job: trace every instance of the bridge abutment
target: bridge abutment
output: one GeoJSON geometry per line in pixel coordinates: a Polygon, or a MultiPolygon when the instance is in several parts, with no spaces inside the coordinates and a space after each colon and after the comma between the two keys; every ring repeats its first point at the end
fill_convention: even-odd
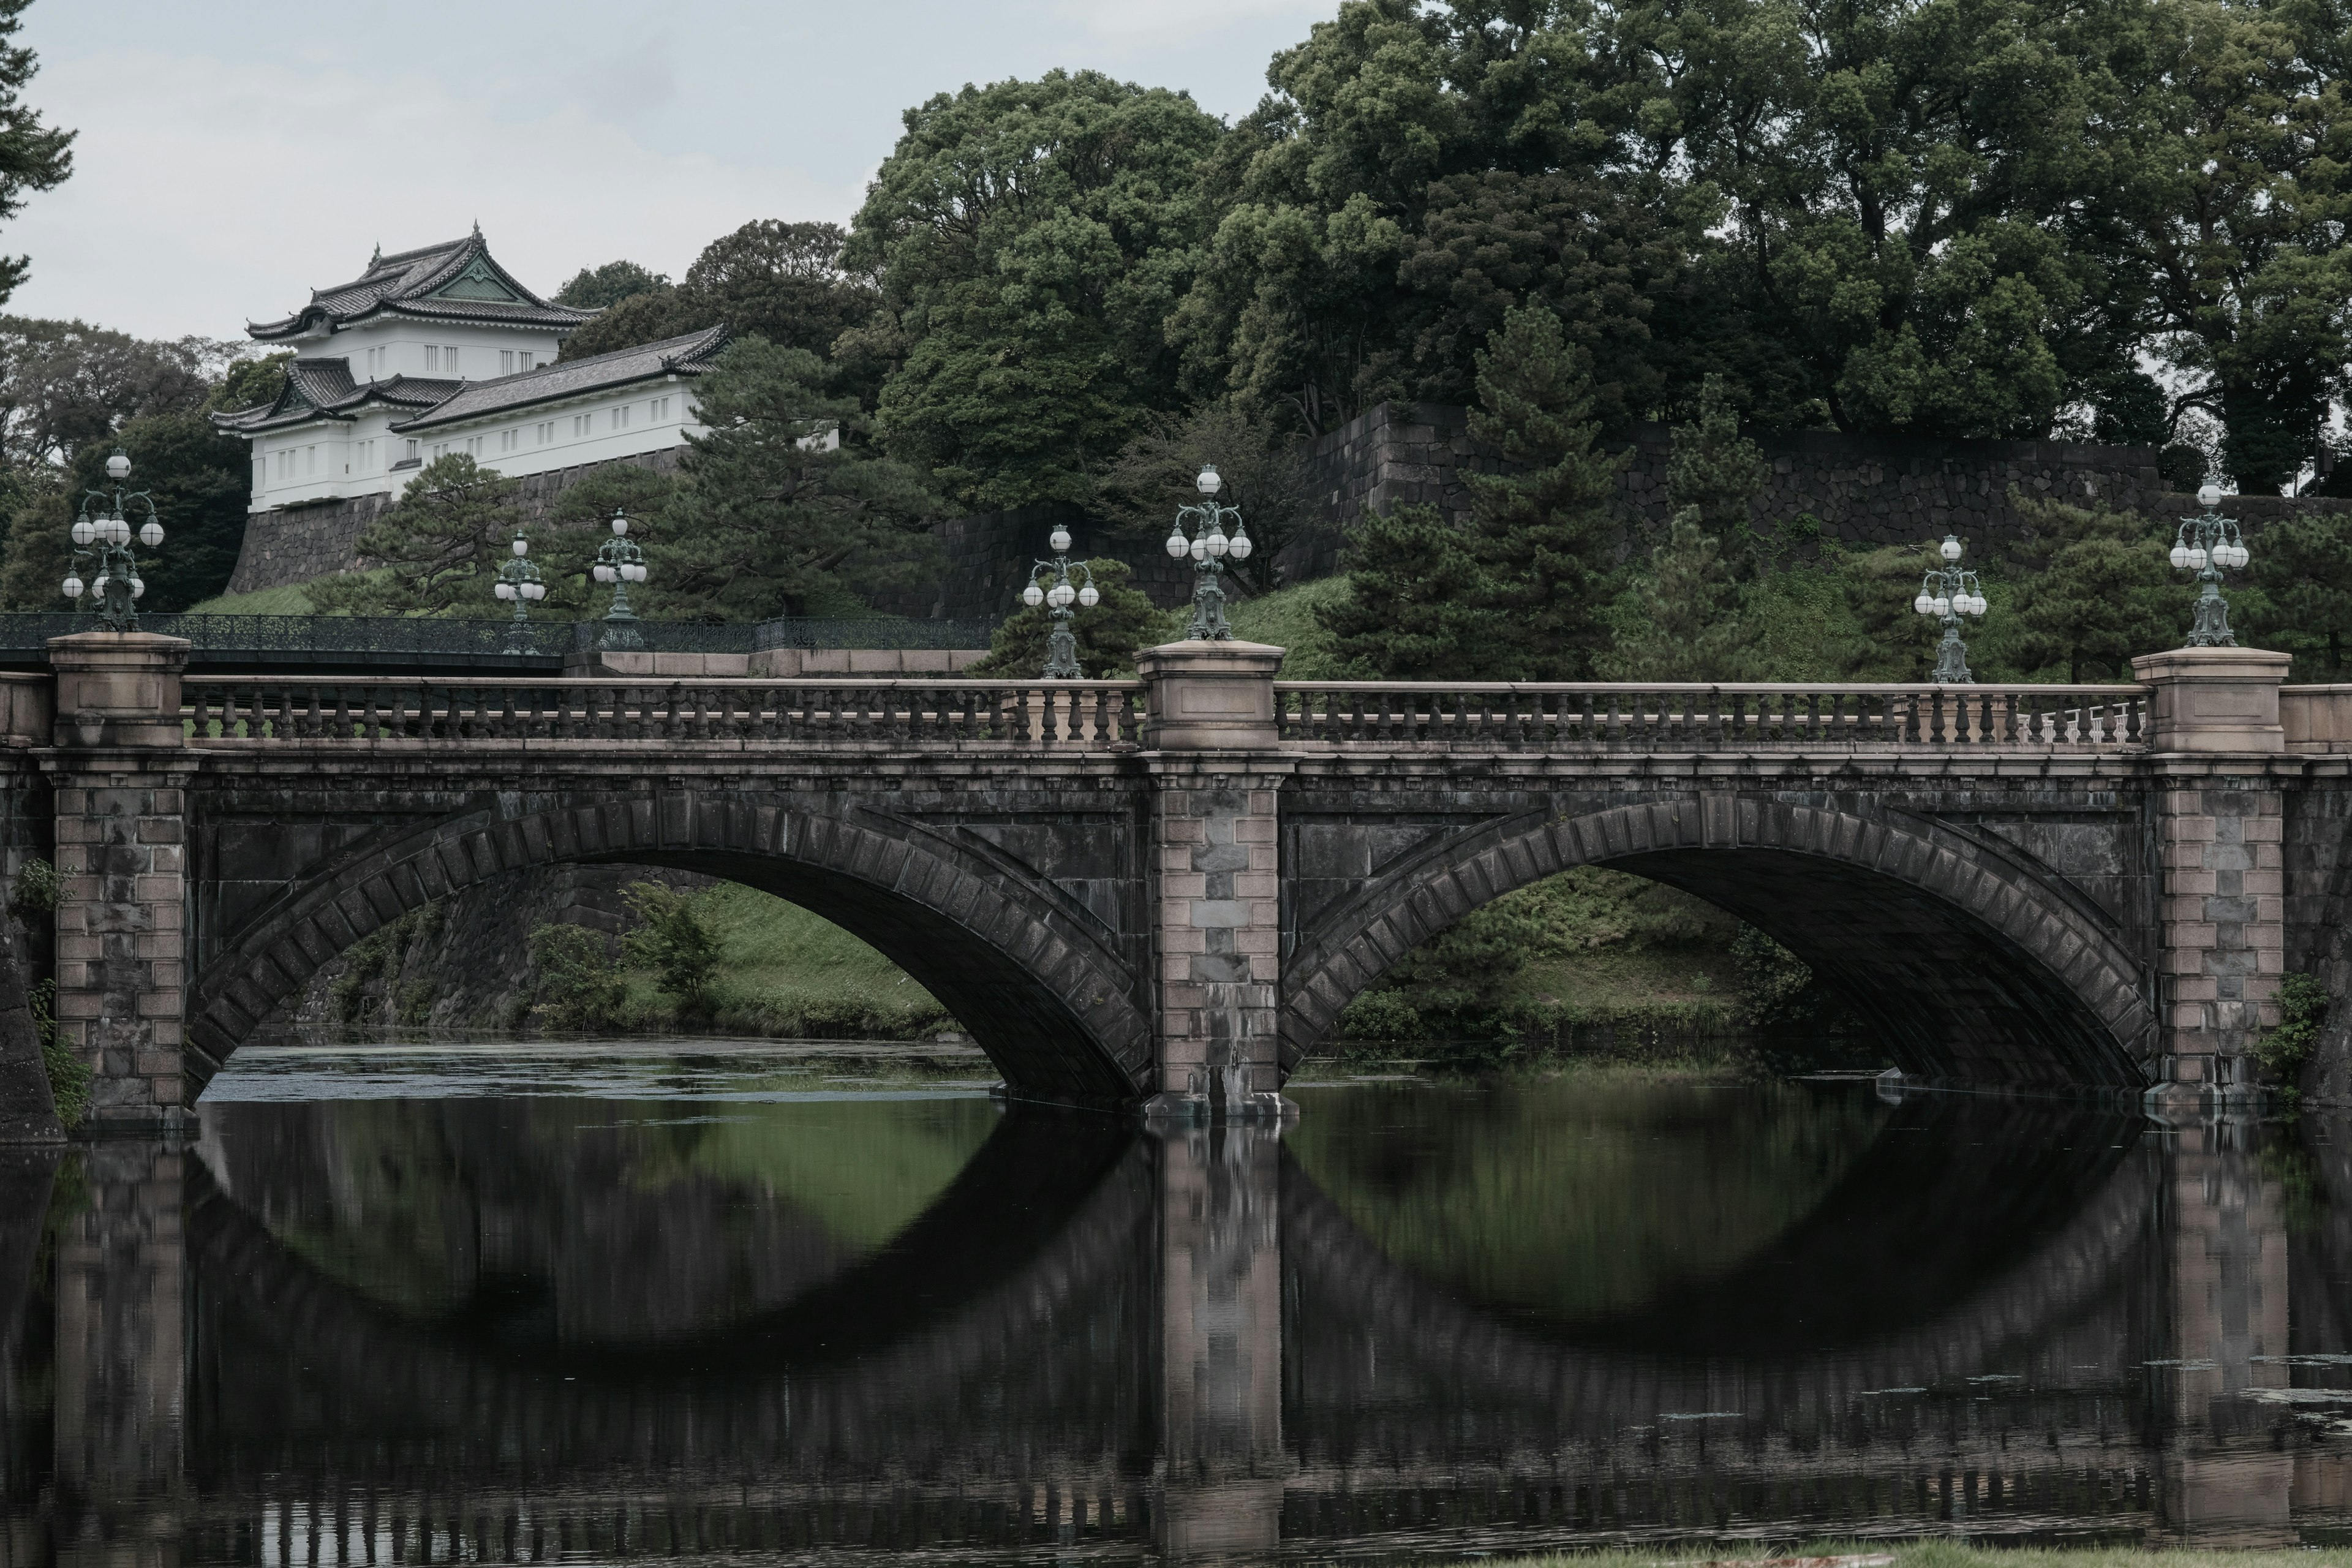
{"type": "Polygon", "coordinates": [[[1278,793],[1292,766],[1280,756],[1272,684],[1284,650],[1242,642],[1188,642],[1146,650],[1138,657],[1153,721],[1153,890],[1158,997],[1155,1017],[1156,1085],[1146,1103],[1147,1115],[1191,1120],[1280,1118],[1288,1107],[1281,1097],[1278,793]]]}
{"type": "Polygon", "coordinates": [[[2161,904],[2159,971],[2163,1093],[2254,1094],[2253,1045],[2279,1018],[2274,996],[2285,969],[2285,915],[2284,851],[2284,801],[2273,764],[2287,749],[2279,713],[2279,689],[2291,659],[2285,654],[2232,647],[2179,649],[2134,659],[2135,673],[2152,689],[2149,743],[2161,904]]]}
{"type": "Polygon", "coordinates": [[[86,633],[52,640],[49,650],[58,682],[54,747],[42,764],[51,775],[57,866],[62,882],[56,919],[56,1019],[64,1039],[93,1070],[90,1121],[94,1131],[114,1133],[175,1130],[190,1122],[183,1052],[187,978],[187,802],[197,763],[180,723],[181,679],[190,646],[185,640],[140,634],[86,633]]]}

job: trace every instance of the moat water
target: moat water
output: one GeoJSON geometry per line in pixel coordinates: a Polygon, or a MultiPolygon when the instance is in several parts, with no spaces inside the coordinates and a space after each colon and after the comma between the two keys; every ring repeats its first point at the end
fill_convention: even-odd
{"type": "Polygon", "coordinates": [[[1298,1086],[1296,1126],[1145,1135],[1108,1119],[1005,1111],[976,1054],[637,1047],[247,1052],[205,1097],[200,1140],[0,1158],[0,1565],[610,1561],[991,1563],[1410,1562],[1566,1547],[1684,1542],[1741,1557],[1811,1541],[1951,1534],[1994,1540],[2282,1545],[2352,1542],[2352,1123],[2158,1125],[2084,1107],[1890,1091],[1868,1081],[1664,1082],[1597,1075],[1450,1084],[1369,1074],[1298,1086]]]}

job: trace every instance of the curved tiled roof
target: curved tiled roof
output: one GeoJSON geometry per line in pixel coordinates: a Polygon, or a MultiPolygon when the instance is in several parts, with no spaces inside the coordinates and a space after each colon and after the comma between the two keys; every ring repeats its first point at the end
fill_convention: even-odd
{"type": "Polygon", "coordinates": [[[287,363],[288,383],[273,402],[236,412],[213,414],[212,424],[225,433],[246,436],[324,418],[351,419],[372,404],[423,411],[446,399],[467,384],[458,380],[398,375],[373,383],[354,383],[347,358],[295,360],[287,363]]]}
{"type": "Polygon", "coordinates": [[[302,310],[275,321],[248,324],[248,335],[265,341],[292,337],[324,323],[337,329],[383,312],[441,321],[569,331],[595,314],[550,303],[525,288],[490,257],[478,229],[464,239],[373,258],[359,279],[314,292],[302,310]]]}
{"type": "Polygon", "coordinates": [[[723,323],[706,330],[604,354],[571,361],[491,380],[465,383],[457,393],[415,417],[395,424],[393,428],[411,432],[490,417],[536,405],[562,400],[673,374],[690,375],[705,371],[731,339],[730,330],[723,323]]]}

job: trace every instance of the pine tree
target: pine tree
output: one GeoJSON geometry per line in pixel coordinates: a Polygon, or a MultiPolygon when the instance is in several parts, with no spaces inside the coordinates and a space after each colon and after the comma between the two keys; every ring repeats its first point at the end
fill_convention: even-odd
{"type": "Polygon", "coordinates": [[[1745,632],[1738,617],[1740,589],[1724,558],[1720,539],[1704,530],[1700,510],[1693,505],[1676,510],[1665,541],[1652,551],[1650,571],[1622,595],[1611,617],[1622,628],[1619,638],[1594,660],[1601,679],[1672,681],[1724,681],[1743,679],[1749,662],[1744,656],[1745,632]]]}
{"type": "Polygon", "coordinates": [[[1511,676],[1510,651],[1496,645],[1490,609],[1491,586],[1471,551],[1469,539],[1433,506],[1401,507],[1392,515],[1367,514],[1355,528],[1348,550],[1348,597],[1316,608],[1318,619],[1333,638],[1335,655],[1355,678],[1409,680],[1498,679],[1511,676]]]}
{"type": "Polygon", "coordinates": [[[2021,581],[2014,611],[2024,632],[2022,656],[2029,667],[2053,670],[2063,667],[2069,683],[2080,683],[2087,673],[2128,679],[2131,657],[2180,646],[2190,621],[2193,595],[2166,558],[2168,541],[2143,516],[2031,500],[2012,493],[2013,506],[2038,532],[2032,552],[2041,559],[2042,569],[2021,581]]]}
{"type": "MultiPolygon", "coordinates": [[[[2292,681],[2344,682],[2347,642],[2352,642],[2352,520],[2323,513],[2291,516],[2271,523],[2252,542],[2254,583],[2262,589],[2265,604],[2242,617],[2262,647],[2292,653],[2296,658],[2292,681]]],[[[2231,593],[2233,612],[2240,608],[2240,595],[2231,593]]]]}
{"type": "Polygon", "coordinates": [[[1479,405],[1468,416],[1472,438],[1511,468],[1502,474],[1471,476],[1472,551],[1486,577],[1475,634],[1493,645],[1477,655],[1508,679],[1571,679],[1584,677],[1603,637],[1601,618],[1613,527],[1612,506],[1622,461],[1597,449],[1590,353],[1567,341],[1557,315],[1539,306],[1510,311],[1477,357],[1479,405]]]}
{"type": "MultiPolygon", "coordinates": [[[[23,208],[26,192],[52,190],[72,174],[70,145],[77,132],[43,125],[38,112],[24,104],[21,95],[38,68],[35,51],[13,44],[29,0],[0,0],[0,220],[11,219],[23,208]]],[[[0,258],[0,301],[5,301],[30,271],[28,257],[0,258]]]]}
{"type": "Polygon", "coordinates": [[[1704,377],[1695,426],[1675,427],[1665,474],[1669,500],[1676,512],[1693,508],[1704,531],[1727,542],[1736,566],[1748,571],[1759,563],[1751,521],[1751,503],[1764,491],[1768,472],[1759,448],[1739,436],[1738,414],[1722,375],[1711,374],[1704,377]]]}
{"type": "MultiPolygon", "coordinates": [[[[430,615],[491,619],[501,607],[490,587],[520,521],[513,501],[519,484],[462,453],[436,458],[407,483],[399,502],[362,532],[355,543],[358,555],[383,568],[330,577],[307,590],[318,612],[376,616],[430,615]]],[[[542,563],[553,586],[553,563],[542,563]]]]}
{"type": "MultiPolygon", "coordinates": [[[[1095,607],[1076,609],[1071,624],[1080,668],[1085,679],[1101,679],[1133,675],[1137,649],[1171,639],[1170,615],[1132,585],[1132,569],[1123,562],[1104,558],[1087,562],[1101,600],[1095,607]]],[[[1031,679],[1041,676],[1048,658],[1053,611],[1043,605],[1020,608],[995,629],[988,656],[970,668],[974,676],[1031,679]]],[[[1087,577],[1074,570],[1073,584],[1082,586],[1087,577]]]]}

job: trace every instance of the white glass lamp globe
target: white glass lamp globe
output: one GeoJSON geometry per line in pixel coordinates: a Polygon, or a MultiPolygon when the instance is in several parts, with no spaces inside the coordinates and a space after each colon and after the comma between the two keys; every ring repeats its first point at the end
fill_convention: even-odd
{"type": "Polygon", "coordinates": [[[2206,568],[2209,559],[2208,552],[2202,546],[2190,546],[2187,552],[2187,566],[2189,570],[2201,572],[2206,568]]]}
{"type": "Polygon", "coordinates": [[[1169,536],[1165,542],[1166,552],[1172,558],[1180,559],[1187,553],[1188,548],[1186,541],[1180,528],[1169,536]]]}
{"type": "Polygon", "coordinates": [[[529,547],[527,542],[522,536],[519,535],[514,538],[510,548],[512,554],[517,558],[527,557],[529,547]]]}
{"type": "Polygon", "coordinates": [[[2198,500],[2202,507],[2209,510],[2214,509],[2221,497],[2221,487],[2209,479],[2198,491],[2198,500]]]}
{"type": "Polygon", "coordinates": [[[1082,607],[1091,608],[1097,605],[1100,599],[1099,592],[1092,582],[1088,582],[1077,594],[1077,603],[1082,607]]]}
{"type": "Polygon", "coordinates": [[[493,588],[494,597],[502,602],[512,601],[515,596],[515,589],[512,584],[500,582],[494,584],[493,588]]]}
{"type": "Polygon", "coordinates": [[[2177,570],[2187,570],[2189,560],[2189,551],[2187,545],[2176,543],[2169,552],[2170,564],[2177,570]]]}
{"type": "Polygon", "coordinates": [[[102,597],[110,581],[110,577],[106,574],[100,574],[91,584],[91,591],[94,595],[102,597]]]}
{"type": "Polygon", "coordinates": [[[1234,560],[1240,561],[1246,560],[1254,550],[1254,542],[1238,527],[1229,544],[1229,553],[1234,560]]]}
{"type": "Polygon", "coordinates": [[[1220,527],[1212,530],[1206,541],[1206,549],[1211,558],[1223,558],[1230,547],[1230,542],[1220,527]]]}
{"type": "Polygon", "coordinates": [[[600,584],[609,584],[618,580],[614,567],[598,563],[592,569],[593,579],[600,584]]]}
{"type": "Polygon", "coordinates": [[[628,581],[642,583],[647,580],[647,568],[642,564],[631,563],[622,568],[625,578],[628,581]]]}
{"type": "Polygon", "coordinates": [[[1196,487],[1202,495],[1214,497],[1221,489],[1223,481],[1213,464],[1204,464],[1196,479],[1196,487]]]}
{"type": "Polygon", "coordinates": [[[87,547],[94,542],[97,536],[96,525],[85,516],[78,518],[71,526],[69,532],[73,543],[79,547],[87,547]]]}
{"type": "Polygon", "coordinates": [[[85,584],[78,575],[69,574],[61,584],[63,594],[70,599],[78,600],[85,591],[85,584]]]}
{"type": "Polygon", "coordinates": [[[1986,598],[1980,595],[1972,596],[1969,613],[1979,617],[1985,614],[1989,606],[1986,598]]]}
{"type": "Polygon", "coordinates": [[[1941,557],[1947,561],[1957,561],[1962,553],[1962,547],[1954,536],[1948,535],[1939,547],[1941,557]]]}
{"type": "Polygon", "coordinates": [[[143,595],[144,586],[143,580],[135,576],[130,579],[131,596],[136,599],[143,595]]]}
{"type": "Polygon", "coordinates": [[[1072,537],[1066,527],[1056,526],[1049,536],[1049,549],[1057,553],[1066,552],[1071,548],[1072,537]]]}
{"type": "Polygon", "coordinates": [[[1056,584],[1049,593],[1048,598],[1052,605],[1056,608],[1066,607],[1072,604],[1076,597],[1076,591],[1066,582],[1056,584]]]}
{"type": "Polygon", "coordinates": [[[157,521],[150,520],[139,530],[139,537],[142,544],[151,550],[160,547],[165,536],[164,531],[157,521]]]}
{"type": "Polygon", "coordinates": [[[1196,563],[1208,559],[1208,548],[1204,538],[1195,538],[1190,544],[1189,552],[1196,563]]]}
{"type": "Polygon", "coordinates": [[[2228,558],[2221,563],[2231,570],[2244,568],[2250,562],[2250,552],[2242,543],[2232,543],[2224,547],[2228,552],[2228,558]]]}
{"type": "Polygon", "coordinates": [[[1938,595],[1933,600],[1933,613],[1939,616],[1949,615],[1951,611],[1951,600],[1948,596],[1938,595]]]}
{"type": "Polygon", "coordinates": [[[623,512],[617,511],[611,520],[612,531],[615,537],[624,537],[628,533],[629,521],[623,512]]]}
{"type": "Polygon", "coordinates": [[[1923,591],[1915,598],[1914,606],[1916,613],[1925,616],[1934,613],[1934,598],[1929,595],[1923,591]]]}
{"type": "Polygon", "coordinates": [[[540,582],[523,584],[523,590],[528,597],[534,602],[543,600],[547,591],[544,584],[540,582]]]}
{"type": "Polygon", "coordinates": [[[131,469],[131,463],[126,455],[118,450],[109,458],[106,464],[106,470],[110,479],[119,481],[126,479],[131,469]]]}
{"type": "Polygon", "coordinates": [[[1021,596],[1024,605],[1034,607],[1044,604],[1045,595],[1044,590],[1034,581],[1024,588],[1021,596]]]}

